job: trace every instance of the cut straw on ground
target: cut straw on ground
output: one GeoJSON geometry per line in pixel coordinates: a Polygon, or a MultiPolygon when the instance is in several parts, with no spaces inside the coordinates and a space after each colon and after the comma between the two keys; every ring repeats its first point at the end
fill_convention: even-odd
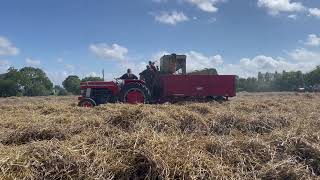
{"type": "Polygon", "coordinates": [[[16,98],[0,99],[0,179],[156,179],[320,179],[320,95],[308,94],[275,95],[271,96],[261,94],[241,96],[226,103],[201,103],[187,102],[170,105],[139,105],[109,104],[90,109],[77,107],[75,97],[16,98]]]}

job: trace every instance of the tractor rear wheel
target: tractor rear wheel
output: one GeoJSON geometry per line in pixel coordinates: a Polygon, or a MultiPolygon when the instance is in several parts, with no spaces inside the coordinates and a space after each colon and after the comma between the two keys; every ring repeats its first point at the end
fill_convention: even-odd
{"type": "Polygon", "coordinates": [[[87,98],[85,99],[84,99],[79,102],[79,106],[82,107],[92,108],[97,105],[95,101],[91,99],[87,98]]]}
{"type": "Polygon", "coordinates": [[[122,89],[119,96],[119,100],[122,102],[132,104],[145,104],[149,103],[151,98],[151,94],[149,90],[145,85],[138,83],[132,83],[125,85],[122,89]]]}

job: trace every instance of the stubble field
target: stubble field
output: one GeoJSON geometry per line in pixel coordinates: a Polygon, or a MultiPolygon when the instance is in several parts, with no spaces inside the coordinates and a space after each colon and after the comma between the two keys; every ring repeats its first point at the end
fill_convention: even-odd
{"type": "Polygon", "coordinates": [[[77,107],[77,97],[66,97],[14,98],[0,99],[0,179],[179,179],[320,179],[320,95],[314,94],[270,94],[242,94],[228,102],[221,103],[182,103],[171,105],[133,105],[115,104],[105,105],[90,109],[77,107]]]}

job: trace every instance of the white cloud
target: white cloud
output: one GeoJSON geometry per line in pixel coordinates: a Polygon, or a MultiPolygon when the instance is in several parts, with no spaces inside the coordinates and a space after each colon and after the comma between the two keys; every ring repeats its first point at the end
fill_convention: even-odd
{"type": "Polygon", "coordinates": [[[205,68],[216,68],[220,65],[223,64],[223,59],[221,55],[210,56],[206,56],[203,54],[195,51],[191,51],[187,53],[185,53],[187,56],[187,71],[190,72],[196,70],[201,70],[205,68]]]}
{"type": "Polygon", "coordinates": [[[155,20],[161,23],[172,25],[177,25],[175,24],[182,22],[187,21],[190,19],[182,12],[173,11],[171,12],[161,12],[160,14],[156,15],[155,16],[155,20]]]}
{"type": "Polygon", "coordinates": [[[257,56],[252,59],[244,58],[240,60],[240,66],[249,72],[251,71],[255,72],[259,71],[263,71],[267,72],[268,71],[281,70],[286,69],[290,67],[288,62],[287,62],[282,58],[277,58],[277,59],[270,57],[262,55],[258,55],[260,56],[257,56]]]}
{"type": "Polygon", "coordinates": [[[56,85],[62,85],[62,82],[70,75],[76,75],[78,74],[74,72],[75,68],[75,66],[71,64],[63,64],[61,65],[64,67],[57,71],[45,71],[48,76],[52,82],[56,85]]]}
{"type": "Polygon", "coordinates": [[[308,35],[308,38],[306,43],[304,44],[311,46],[320,46],[320,37],[319,37],[315,34],[312,34],[308,35]]]}
{"type": "MultiPolygon", "coordinates": [[[[220,2],[224,2],[228,0],[177,0],[175,1],[181,2],[185,2],[190,4],[198,8],[203,11],[211,13],[213,12],[217,12],[218,11],[218,7],[217,9],[216,4],[220,2]]],[[[161,3],[168,2],[168,0],[151,0],[154,2],[161,3]]]]}
{"type": "Polygon", "coordinates": [[[302,62],[307,63],[315,63],[319,65],[320,63],[320,53],[307,50],[308,49],[301,48],[300,49],[296,49],[288,53],[288,54],[293,60],[302,62]]]}
{"type": "Polygon", "coordinates": [[[12,44],[7,38],[0,36],[0,56],[14,56],[19,54],[19,49],[13,45],[12,44]]]}
{"type": "Polygon", "coordinates": [[[305,10],[305,9],[304,5],[300,2],[294,2],[291,0],[258,0],[257,4],[260,7],[266,8],[271,15],[276,15],[282,12],[297,12],[305,10]]]}
{"type": "Polygon", "coordinates": [[[62,83],[70,74],[68,72],[64,71],[53,71],[55,72],[49,71],[45,71],[45,72],[49,78],[53,83],[55,85],[62,85],[62,83]]]}
{"type": "Polygon", "coordinates": [[[25,58],[27,59],[25,60],[27,65],[32,66],[38,66],[42,63],[40,62],[42,61],[29,58],[25,58]]]}
{"type": "MultiPolygon", "coordinates": [[[[161,57],[164,57],[162,56],[170,54],[169,52],[162,50],[164,51],[160,51],[156,53],[152,54],[151,58],[149,60],[153,62],[155,62],[156,67],[157,66],[160,66],[160,61],[161,57]]],[[[143,67],[145,68],[147,64],[143,67]]]]}
{"type": "Polygon", "coordinates": [[[163,57],[165,55],[171,54],[169,52],[162,50],[164,51],[160,51],[152,55],[151,60],[152,61],[159,61],[161,57],[163,57]]]}
{"type": "Polygon", "coordinates": [[[100,77],[101,75],[95,72],[91,72],[87,74],[86,77],[100,77]]]}
{"type": "Polygon", "coordinates": [[[292,14],[287,16],[289,17],[288,18],[296,20],[294,19],[297,19],[297,15],[296,14],[292,14]]]}
{"type": "Polygon", "coordinates": [[[218,10],[218,9],[215,4],[220,1],[218,0],[185,0],[188,2],[194,5],[203,11],[208,12],[217,12],[218,10]]]}
{"type": "Polygon", "coordinates": [[[263,73],[268,72],[276,72],[274,71],[282,72],[283,70],[288,71],[295,71],[300,70],[304,72],[307,72],[313,69],[317,64],[315,61],[307,62],[292,62],[287,60],[283,58],[275,58],[263,55],[259,55],[251,59],[247,58],[244,58],[239,61],[239,63],[233,64],[225,64],[218,68],[218,73],[221,74],[235,74],[241,77],[256,77],[259,71],[263,73]]]}
{"type": "Polygon", "coordinates": [[[320,53],[311,51],[302,48],[296,49],[291,51],[287,53],[288,55],[288,59],[282,58],[280,57],[276,58],[268,56],[263,55],[259,55],[251,59],[249,58],[244,58],[239,61],[239,63],[229,64],[222,64],[218,69],[219,74],[235,74],[241,77],[256,77],[258,72],[272,72],[276,71],[280,72],[284,70],[287,71],[295,71],[300,70],[304,72],[307,72],[313,69],[320,64],[320,53]]]}
{"type": "Polygon", "coordinates": [[[309,11],[309,15],[314,16],[320,18],[320,9],[316,8],[310,8],[309,11]]]}
{"type": "Polygon", "coordinates": [[[119,76],[126,72],[128,70],[126,69],[131,69],[134,74],[137,75],[144,70],[145,70],[147,65],[148,65],[147,62],[140,62],[136,63],[130,62],[122,62],[120,65],[120,73],[117,74],[117,76],[119,76]]]}
{"type": "Polygon", "coordinates": [[[124,47],[117,44],[113,44],[110,46],[104,43],[99,43],[101,44],[92,44],[89,46],[89,50],[94,54],[100,58],[108,60],[123,60],[125,59],[128,52],[128,49],[124,47]]]}
{"type": "Polygon", "coordinates": [[[9,61],[5,60],[0,60],[0,74],[4,73],[8,70],[10,63],[9,61]]]}

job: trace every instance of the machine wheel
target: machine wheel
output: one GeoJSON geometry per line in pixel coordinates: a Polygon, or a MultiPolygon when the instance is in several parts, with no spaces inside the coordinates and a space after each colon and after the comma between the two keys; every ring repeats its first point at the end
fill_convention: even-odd
{"type": "Polygon", "coordinates": [[[215,99],[216,101],[221,102],[226,101],[226,98],[222,96],[217,96],[215,99]]]}
{"type": "Polygon", "coordinates": [[[122,89],[119,96],[119,100],[122,102],[132,104],[145,104],[149,103],[151,98],[151,94],[147,87],[146,86],[139,83],[132,83],[125,85],[122,89]]]}
{"type": "Polygon", "coordinates": [[[213,96],[210,96],[206,97],[205,101],[207,102],[211,102],[216,100],[217,99],[213,96]]]}
{"type": "Polygon", "coordinates": [[[81,107],[92,108],[95,106],[96,106],[96,102],[94,100],[90,99],[86,98],[88,99],[84,99],[79,102],[79,106],[81,107]]]}

